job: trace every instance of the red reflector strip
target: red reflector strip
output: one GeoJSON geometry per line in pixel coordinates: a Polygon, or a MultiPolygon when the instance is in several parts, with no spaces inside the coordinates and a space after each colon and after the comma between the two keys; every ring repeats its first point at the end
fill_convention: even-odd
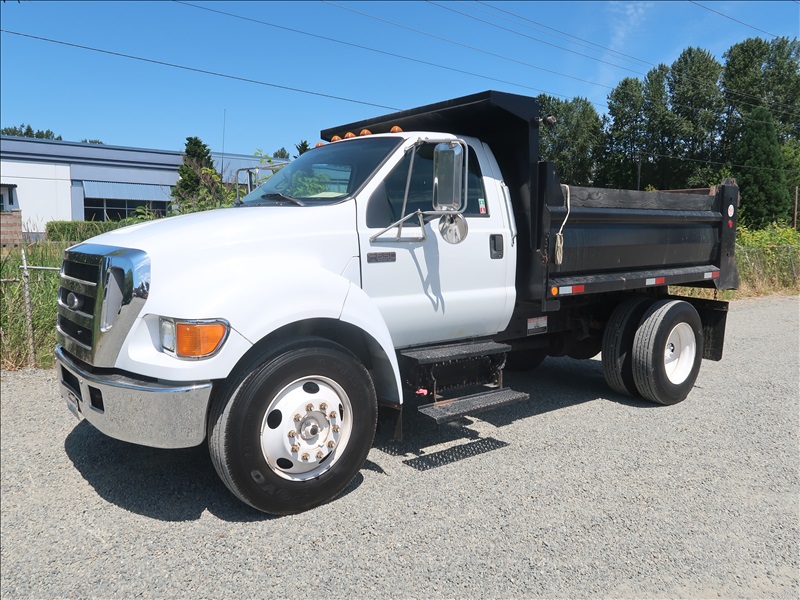
{"type": "Polygon", "coordinates": [[[656,278],[650,278],[646,279],[646,284],[647,286],[654,285],[663,285],[665,282],[665,277],[658,277],[656,278]]]}
{"type": "Polygon", "coordinates": [[[712,272],[704,273],[704,279],[714,279],[719,278],[720,274],[720,272],[719,271],[716,271],[712,272]]]}
{"type": "Polygon", "coordinates": [[[559,295],[568,295],[573,294],[584,293],[585,289],[585,285],[575,285],[573,286],[563,286],[558,288],[559,295]]]}

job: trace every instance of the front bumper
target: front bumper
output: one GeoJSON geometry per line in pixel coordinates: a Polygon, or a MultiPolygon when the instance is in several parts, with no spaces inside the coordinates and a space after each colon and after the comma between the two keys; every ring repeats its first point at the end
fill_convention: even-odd
{"type": "Polygon", "coordinates": [[[70,409],[79,420],[84,418],[100,431],[115,439],[158,448],[183,448],[196,446],[204,442],[206,432],[206,416],[212,388],[212,382],[168,383],[146,381],[118,374],[95,374],[82,367],[64,351],[60,344],[56,349],[61,394],[70,409]]]}

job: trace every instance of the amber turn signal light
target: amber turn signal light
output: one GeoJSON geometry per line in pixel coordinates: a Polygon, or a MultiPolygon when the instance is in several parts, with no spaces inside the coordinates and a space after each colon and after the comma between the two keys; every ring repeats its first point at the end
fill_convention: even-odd
{"type": "Polygon", "coordinates": [[[228,325],[219,321],[209,322],[176,322],[176,343],[175,354],[180,357],[187,358],[202,358],[212,355],[220,348],[228,333],[228,325]]]}

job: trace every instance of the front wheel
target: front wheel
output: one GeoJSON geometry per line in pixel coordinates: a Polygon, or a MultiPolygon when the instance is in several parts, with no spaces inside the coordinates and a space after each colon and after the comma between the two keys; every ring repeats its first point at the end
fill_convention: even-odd
{"type": "Polygon", "coordinates": [[[377,415],[377,400],[371,378],[362,364],[345,348],[321,339],[310,339],[289,344],[266,357],[249,371],[235,378],[229,390],[215,402],[209,422],[209,447],[213,464],[224,483],[241,500],[261,511],[276,514],[286,514],[304,511],[329,501],[344,490],[363,465],[374,438],[377,415]]]}
{"type": "Polygon", "coordinates": [[[633,345],[633,374],[637,389],[643,397],[659,404],[670,405],[684,400],[694,385],[698,376],[702,357],[704,340],[701,320],[695,308],[687,302],[676,300],[661,300],[652,305],[644,315],[636,332],[633,345]]]}

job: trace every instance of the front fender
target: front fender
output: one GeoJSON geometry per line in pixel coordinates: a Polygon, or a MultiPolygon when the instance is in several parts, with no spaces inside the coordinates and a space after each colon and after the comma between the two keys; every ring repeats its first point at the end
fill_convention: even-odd
{"type": "Polygon", "coordinates": [[[234,273],[215,279],[211,294],[207,283],[190,277],[173,279],[161,288],[159,294],[151,296],[124,343],[117,361],[117,367],[126,371],[169,381],[205,381],[226,378],[244,355],[255,343],[285,326],[312,319],[337,319],[350,324],[365,332],[372,358],[376,388],[382,400],[399,404],[403,398],[398,363],[389,331],[379,312],[367,295],[349,279],[314,265],[295,265],[269,269],[263,278],[251,276],[244,278],[234,273]],[[162,352],[159,345],[159,316],[187,319],[222,318],[230,324],[231,332],[221,351],[214,356],[203,360],[181,360],[162,352]]]}
{"type": "Polygon", "coordinates": [[[351,283],[347,297],[341,313],[340,319],[344,322],[351,324],[368,334],[375,343],[369,344],[373,362],[373,374],[376,390],[380,399],[391,403],[402,404],[402,383],[396,354],[391,336],[387,326],[382,316],[368,295],[359,287],[351,283]]]}

